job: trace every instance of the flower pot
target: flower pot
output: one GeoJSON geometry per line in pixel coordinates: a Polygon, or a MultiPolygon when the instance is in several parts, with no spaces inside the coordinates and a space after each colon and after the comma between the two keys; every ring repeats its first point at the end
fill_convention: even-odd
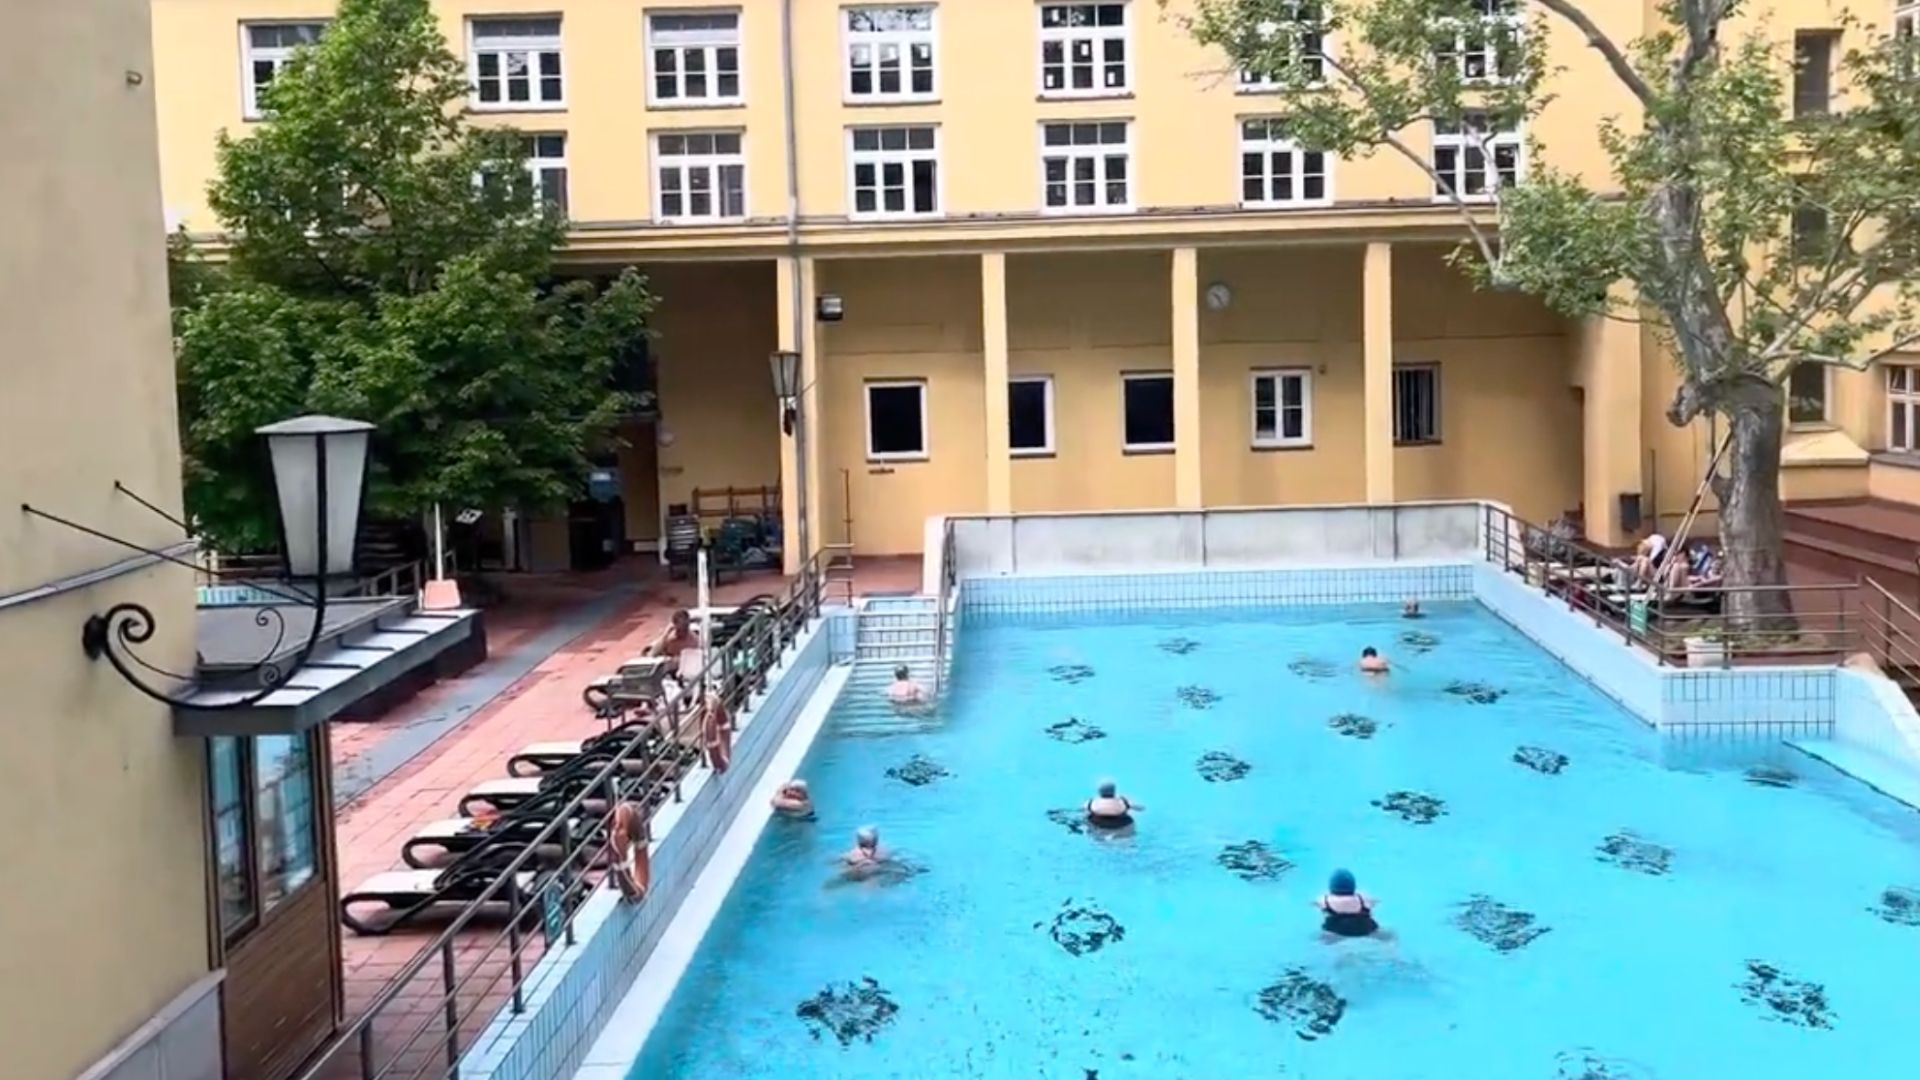
{"type": "Polygon", "coordinates": [[[1688,668],[1707,668],[1724,666],[1727,652],[1725,643],[1717,639],[1690,636],[1684,639],[1688,668]]]}

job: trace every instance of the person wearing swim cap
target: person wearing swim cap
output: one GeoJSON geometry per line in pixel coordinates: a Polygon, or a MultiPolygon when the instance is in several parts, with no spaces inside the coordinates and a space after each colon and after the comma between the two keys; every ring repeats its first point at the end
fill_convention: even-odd
{"type": "Polygon", "coordinates": [[[1118,794],[1116,782],[1104,779],[1097,787],[1096,797],[1085,803],[1085,811],[1088,822],[1095,827],[1117,829],[1133,824],[1132,813],[1145,810],[1144,806],[1118,794]]]}
{"type": "Polygon", "coordinates": [[[849,873],[859,873],[873,869],[886,859],[886,853],[879,847],[879,833],[875,826],[864,826],[857,830],[854,846],[842,855],[842,861],[846,866],[849,873]]]}
{"type": "Polygon", "coordinates": [[[1368,937],[1380,933],[1381,929],[1371,910],[1378,904],[1373,898],[1358,891],[1354,875],[1349,870],[1337,869],[1330,876],[1328,891],[1314,903],[1323,914],[1322,930],[1329,935],[1342,938],[1368,937]]]}
{"type": "Polygon", "coordinates": [[[785,817],[796,818],[810,818],[814,812],[807,781],[795,778],[788,781],[772,796],[771,805],[775,812],[785,817]]]}

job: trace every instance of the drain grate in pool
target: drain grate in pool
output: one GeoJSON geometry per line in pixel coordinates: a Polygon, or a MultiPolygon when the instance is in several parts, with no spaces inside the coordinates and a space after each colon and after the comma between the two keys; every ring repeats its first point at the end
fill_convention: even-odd
{"type": "Polygon", "coordinates": [[[1653,1080],[1654,1073],[1639,1064],[1623,1060],[1603,1057],[1588,1048],[1578,1048],[1556,1054],[1554,1080],[1653,1080]]]}
{"type": "Polygon", "coordinates": [[[1434,796],[1423,793],[1403,790],[1392,792],[1380,799],[1373,800],[1372,805],[1411,823],[1421,825],[1429,824],[1446,813],[1445,802],[1434,796]]]}
{"type": "Polygon", "coordinates": [[[1770,766],[1760,766],[1748,769],[1744,775],[1746,782],[1759,786],[1778,788],[1788,788],[1796,785],[1798,778],[1796,774],[1785,768],[1770,766]]]}
{"type": "Polygon", "coordinates": [[[1461,905],[1454,921],[1456,926],[1476,939],[1502,953],[1517,951],[1550,931],[1550,927],[1540,924],[1534,914],[1512,908],[1486,895],[1477,894],[1461,905]]]}
{"type": "Polygon", "coordinates": [[[1046,811],[1046,815],[1049,820],[1075,834],[1084,834],[1089,826],[1083,808],[1057,808],[1046,811]]]}
{"type": "Polygon", "coordinates": [[[1198,710],[1206,710],[1221,700],[1221,695],[1207,687],[1189,685],[1180,687],[1177,692],[1178,699],[1190,708],[1198,710]]]}
{"type": "Polygon", "coordinates": [[[1158,642],[1158,648],[1166,653],[1183,656],[1192,653],[1200,647],[1199,642],[1183,637],[1174,637],[1158,642]]]}
{"type": "Polygon", "coordinates": [[[1068,719],[1048,726],[1045,730],[1049,737],[1061,742],[1073,744],[1083,743],[1106,738],[1106,731],[1074,716],[1068,719]]]}
{"type": "Polygon", "coordinates": [[[1534,746],[1520,746],[1512,756],[1512,761],[1541,774],[1556,775],[1562,772],[1569,763],[1568,756],[1546,748],[1534,746]]]}
{"type": "Polygon", "coordinates": [[[1226,845],[1216,857],[1216,862],[1236,876],[1248,881],[1272,881],[1280,879],[1293,867],[1292,863],[1262,841],[1252,840],[1241,843],[1226,845]]]}
{"type": "Polygon", "coordinates": [[[1124,940],[1125,928],[1111,915],[1095,907],[1076,904],[1072,898],[1068,898],[1050,922],[1044,921],[1033,924],[1035,929],[1046,928],[1048,935],[1068,953],[1077,957],[1099,951],[1109,943],[1124,940]]]}
{"type": "Polygon", "coordinates": [[[1293,675],[1312,680],[1324,680],[1333,678],[1338,672],[1338,667],[1331,662],[1317,658],[1301,657],[1288,663],[1287,668],[1293,675]]]}
{"type": "Polygon", "coordinates": [[[915,754],[902,764],[890,767],[885,770],[885,776],[916,787],[925,786],[952,774],[936,761],[921,754],[915,754]]]}
{"type": "Polygon", "coordinates": [[[1455,681],[1444,687],[1447,694],[1462,698],[1473,704],[1485,705],[1494,703],[1507,694],[1506,690],[1484,683],[1472,681],[1455,681]]]}
{"type": "Polygon", "coordinates": [[[1920,890],[1901,886],[1889,886],[1881,894],[1879,906],[1868,909],[1872,914],[1891,924],[1909,926],[1920,926],[1920,890]]]}
{"type": "Polygon", "coordinates": [[[1248,763],[1224,751],[1209,751],[1201,756],[1196,763],[1196,770],[1203,779],[1210,783],[1237,781],[1247,776],[1251,768],[1248,763]]]}
{"type": "Polygon", "coordinates": [[[1409,630],[1398,635],[1398,640],[1410,652],[1416,654],[1424,654],[1432,651],[1442,642],[1438,636],[1426,632],[1409,630]]]}
{"type": "Polygon", "coordinates": [[[1832,1028],[1833,1016],[1822,985],[1788,976],[1779,969],[1763,961],[1749,960],[1746,965],[1748,977],[1736,986],[1741,992],[1742,1000],[1748,1004],[1763,1007],[1767,1018],[1794,1026],[1825,1029],[1832,1028]]]}
{"type": "Polygon", "coordinates": [[[844,1047],[856,1041],[873,1042],[875,1035],[890,1022],[899,1010],[898,1005],[874,978],[864,977],[859,980],[825,986],[817,995],[801,1002],[796,1008],[796,1014],[806,1025],[814,1040],[820,1040],[824,1034],[830,1034],[844,1047]]]}
{"type": "Polygon", "coordinates": [[[1092,667],[1080,664],[1065,664],[1052,666],[1048,670],[1048,674],[1054,681],[1071,685],[1080,683],[1091,679],[1095,673],[1092,667]]]}
{"type": "Polygon", "coordinates": [[[1316,980],[1299,968],[1290,968],[1274,983],[1260,990],[1254,1005],[1255,1011],[1270,1022],[1289,1024],[1301,1040],[1313,1041],[1332,1032],[1344,1015],[1347,1003],[1329,984],[1316,980]]]}
{"type": "Polygon", "coordinates": [[[1365,740],[1373,737],[1379,726],[1374,719],[1360,714],[1342,713],[1331,717],[1327,725],[1338,734],[1347,737],[1365,740]]]}
{"type": "Polygon", "coordinates": [[[1670,849],[1639,837],[1632,832],[1623,830],[1605,838],[1597,849],[1596,860],[1628,870],[1652,876],[1663,876],[1669,872],[1674,852],[1670,849]]]}

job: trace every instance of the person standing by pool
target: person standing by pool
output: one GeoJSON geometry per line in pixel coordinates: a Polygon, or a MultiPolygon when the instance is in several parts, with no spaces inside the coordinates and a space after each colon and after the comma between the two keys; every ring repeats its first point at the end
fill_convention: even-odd
{"type": "Polygon", "coordinates": [[[1386,658],[1380,655],[1374,647],[1368,646],[1363,648],[1358,665],[1360,671],[1367,674],[1378,675],[1384,675],[1390,670],[1390,666],[1386,658]]]}
{"type": "Polygon", "coordinates": [[[1088,823],[1096,827],[1115,829],[1133,825],[1132,813],[1145,810],[1144,806],[1118,794],[1116,782],[1104,779],[1097,787],[1097,795],[1084,805],[1088,823]]]}
{"type": "Polygon", "coordinates": [[[888,701],[896,706],[913,706],[926,704],[928,696],[925,688],[912,678],[911,669],[906,665],[897,665],[894,671],[894,680],[887,690],[888,701]]]}
{"type": "Polygon", "coordinates": [[[781,786],[771,798],[771,806],[776,813],[783,817],[798,819],[812,818],[814,811],[807,782],[798,778],[790,780],[781,786]]]}
{"type": "Polygon", "coordinates": [[[1330,877],[1328,891],[1314,903],[1323,914],[1322,930],[1325,934],[1341,938],[1352,938],[1373,936],[1380,933],[1381,929],[1371,911],[1378,901],[1358,891],[1354,875],[1349,870],[1337,869],[1330,877]]]}
{"type": "Polygon", "coordinates": [[[1407,619],[1417,619],[1422,617],[1422,613],[1419,600],[1410,596],[1403,602],[1401,616],[1407,619]]]}

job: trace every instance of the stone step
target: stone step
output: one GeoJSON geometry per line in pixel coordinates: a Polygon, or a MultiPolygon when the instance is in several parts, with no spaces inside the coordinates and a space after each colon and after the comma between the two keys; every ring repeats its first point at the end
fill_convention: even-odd
{"type": "Polygon", "coordinates": [[[1912,571],[1916,556],[1920,556],[1920,512],[1911,507],[1868,500],[1842,503],[1801,503],[1786,507],[1785,524],[1789,537],[1810,538],[1879,554],[1906,565],[1912,571]]]}

